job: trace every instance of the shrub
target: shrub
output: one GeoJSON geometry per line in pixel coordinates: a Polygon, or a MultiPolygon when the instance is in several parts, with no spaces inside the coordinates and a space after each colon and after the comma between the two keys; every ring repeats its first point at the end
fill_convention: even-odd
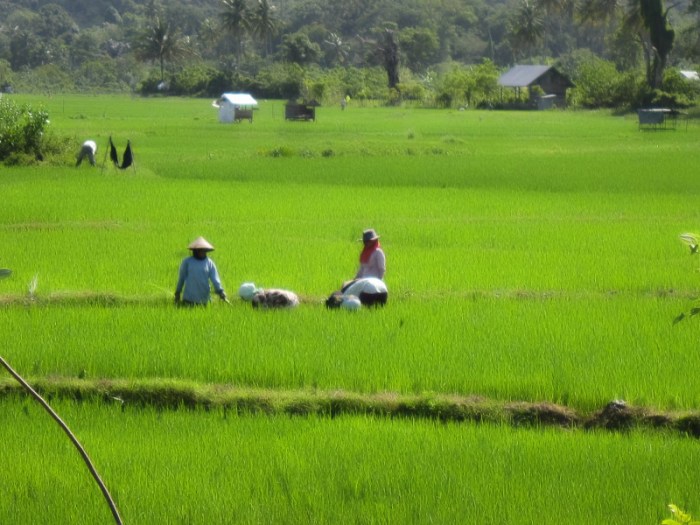
{"type": "Polygon", "coordinates": [[[173,76],[170,88],[171,94],[182,95],[200,96],[209,94],[209,87],[214,79],[217,77],[218,71],[211,66],[199,64],[184,68],[173,76]]]}
{"type": "Polygon", "coordinates": [[[12,156],[21,159],[23,154],[32,156],[36,158],[42,158],[41,149],[44,130],[49,121],[48,113],[41,109],[36,111],[27,105],[20,107],[5,97],[0,100],[0,160],[4,161],[12,156]]]}
{"type": "Polygon", "coordinates": [[[290,157],[294,156],[294,150],[287,146],[281,146],[274,148],[263,153],[267,156],[277,158],[280,157],[290,157]]]}
{"type": "Polygon", "coordinates": [[[304,76],[304,70],[296,64],[274,64],[261,70],[258,75],[257,79],[259,86],[258,96],[267,98],[288,99],[296,99],[300,94],[304,76]]]}
{"type": "Polygon", "coordinates": [[[17,92],[40,93],[62,93],[73,92],[75,89],[74,81],[72,76],[55,64],[48,64],[29,70],[23,70],[14,74],[14,87],[17,92]]]}
{"type": "Polygon", "coordinates": [[[407,83],[401,83],[398,85],[403,100],[410,100],[420,102],[424,101],[427,97],[427,93],[425,88],[420,84],[416,82],[411,82],[407,83]]]}
{"type": "Polygon", "coordinates": [[[591,108],[600,107],[615,107],[615,87],[619,76],[614,63],[599,58],[591,55],[588,59],[579,64],[578,70],[575,78],[574,78],[577,102],[582,106],[591,108]]]}
{"type": "Polygon", "coordinates": [[[643,100],[643,105],[651,107],[687,108],[691,105],[689,100],[684,95],[677,93],[672,93],[662,90],[656,89],[648,92],[643,100]]]}
{"type": "Polygon", "coordinates": [[[477,106],[485,102],[490,103],[498,91],[498,70],[490,60],[484,60],[481,64],[470,66],[454,66],[439,78],[436,99],[438,106],[448,107],[452,105],[458,105],[477,106]]]}
{"type": "Polygon", "coordinates": [[[690,107],[700,95],[700,83],[689,80],[683,77],[677,68],[669,68],[665,70],[663,85],[663,92],[655,93],[655,98],[667,98],[667,105],[674,107],[690,107]]]}
{"type": "Polygon", "coordinates": [[[77,90],[88,92],[94,91],[113,92],[128,91],[130,86],[119,79],[117,72],[111,62],[104,60],[92,60],[84,62],[75,73],[75,85],[77,90]]]}

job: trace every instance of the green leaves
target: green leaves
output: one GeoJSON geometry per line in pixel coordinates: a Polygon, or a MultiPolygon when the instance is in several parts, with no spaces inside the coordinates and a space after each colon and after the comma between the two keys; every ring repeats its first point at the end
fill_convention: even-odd
{"type": "Polygon", "coordinates": [[[691,255],[698,253],[698,235],[691,233],[684,233],[679,235],[680,240],[688,246],[690,250],[691,255]]]}
{"type": "Polygon", "coordinates": [[[36,110],[28,105],[20,106],[3,97],[0,101],[0,161],[4,160],[13,154],[39,154],[43,133],[49,122],[48,113],[42,109],[36,110]]]}
{"type": "Polygon", "coordinates": [[[693,520],[690,514],[683,512],[679,507],[674,504],[669,504],[668,506],[669,510],[673,515],[675,517],[666,519],[661,522],[661,525],[680,525],[684,524],[691,525],[700,525],[700,521],[693,520]]]}

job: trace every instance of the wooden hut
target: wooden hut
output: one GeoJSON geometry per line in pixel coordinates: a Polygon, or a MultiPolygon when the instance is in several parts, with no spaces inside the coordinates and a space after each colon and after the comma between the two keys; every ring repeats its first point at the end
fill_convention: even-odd
{"type": "Polygon", "coordinates": [[[285,120],[293,120],[316,121],[316,107],[320,105],[315,100],[309,101],[305,101],[301,103],[291,100],[285,104],[285,120]]]}
{"type": "Polygon", "coordinates": [[[533,107],[544,109],[556,106],[563,108],[566,104],[566,90],[575,86],[571,80],[551,66],[539,65],[517,65],[499,77],[498,84],[503,87],[515,89],[519,98],[521,88],[528,88],[529,100],[533,107]],[[534,86],[541,88],[542,94],[535,94],[534,86]]]}
{"type": "Polygon", "coordinates": [[[212,102],[212,106],[218,109],[219,115],[219,121],[223,123],[239,122],[242,120],[247,120],[252,123],[253,119],[253,108],[257,107],[258,103],[250,94],[244,93],[224,93],[219,99],[212,102]]]}

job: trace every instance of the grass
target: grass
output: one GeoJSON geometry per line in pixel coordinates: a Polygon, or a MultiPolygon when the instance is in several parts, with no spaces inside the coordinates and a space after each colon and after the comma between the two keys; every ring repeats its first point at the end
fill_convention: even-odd
{"type": "MultiPolygon", "coordinates": [[[[4,304],[24,304],[28,284],[37,277],[36,318],[55,327],[54,333],[35,328],[7,349],[12,360],[36,373],[73,375],[84,369],[91,377],[188,376],[201,381],[233,381],[274,388],[313,386],[370,391],[478,393],[501,399],[545,400],[590,410],[616,397],[661,408],[697,408],[696,389],[674,378],[695,365],[689,326],[671,326],[672,319],[692,305],[697,294],[697,262],[677,238],[699,221],[692,197],[698,188],[693,166],[697,130],[650,133],[638,132],[632,119],[585,113],[442,112],[383,108],[342,112],[332,109],[316,123],[284,123],[277,102],[264,103],[253,124],[220,125],[204,100],[56,97],[47,101],[55,130],[81,137],[110,134],[134,140],[137,172],[72,168],[6,170],[0,180],[6,200],[0,224],[10,250],[1,262],[14,273],[2,283],[4,304]],[[309,304],[293,317],[253,317],[243,308],[176,317],[180,336],[170,338],[173,313],[167,306],[178,266],[188,240],[203,233],[220,248],[213,254],[230,294],[242,281],[294,289],[309,304]],[[332,319],[317,305],[355,270],[358,232],[370,224],[379,230],[390,261],[388,279],[393,307],[380,317],[382,354],[364,356],[362,362],[337,368],[333,359],[352,364],[365,319],[332,319]],[[197,324],[214,317],[217,328],[205,338],[209,354],[192,365],[188,349],[201,334],[197,324]],[[62,349],[59,359],[31,357],[36,347],[62,349]],[[235,343],[241,360],[224,367],[217,366],[235,343]],[[283,146],[295,155],[272,158],[266,151],[283,146]],[[296,154],[333,148],[334,158],[296,154]],[[157,365],[132,355],[142,351],[156,356],[157,365]],[[69,326],[79,326],[84,337],[75,343],[69,326]],[[673,374],[658,374],[661,359],[673,374]],[[292,350],[293,359],[279,352],[280,345],[292,350]],[[406,155],[404,144],[422,154],[406,155]],[[135,309],[103,309],[136,304],[135,309]],[[112,354],[125,346],[123,359],[112,354]],[[441,154],[426,154],[440,144],[441,154]]],[[[22,308],[5,311],[16,332],[27,332],[22,308]]]]}
{"type": "Polygon", "coordinates": [[[4,354],[25,375],[100,378],[182,378],[204,383],[227,383],[265,388],[335,388],[366,393],[389,391],[412,395],[427,392],[482,395],[501,400],[548,401],[590,411],[620,397],[634,404],[660,409],[698,409],[698,381],[688,371],[698,365],[692,319],[673,327],[671,321],[686,301],[651,297],[643,301],[633,297],[605,296],[566,298],[471,297],[443,299],[398,299],[384,312],[360,312],[355,317],[324,310],[321,305],[304,305],[296,312],[265,312],[253,315],[247,304],[215,305],[207,311],[173,311],[166,301],[149,305],[119,305],[35,306],[2,312],[6,332],[18,334],[4,354]],[[374,328],[373,345],[364,345],[367,324],[374,328]]]}
{"type": "MultiPolygon", "coordinates": [[[[353,417],[342,418],[243,416],[217,411],[124,410],[117,404],[76,404],[62,402],[57,406],[84,441],[120,504],[122,515],[129,523],[375,523],[379,522],[422,523],[469,523],[486,522],[533,523],[565,516],[568,523],[658,523],[666,515],[665,502],[672,498],[681,506],[694,500],[699,479],[696,469],[680,467],[692,464],[698,444],[693,440],[633,432],[626,435],[520,429],[497,426],[353,417]]],[[[25,523],[31,511],[32,522],[52,522],[58,514],[64,523],[108,522],[109,514],[96,488],[90,486],[77,455],[32,405],[2,401],[7,424],[0,430],[6,457],[0,488],[5,496],[0,503],[0,515],[14,523],[25,523]],[[36,457],[44,457],[43,468],[37,468],[36,457]]]]}
{"type": "MultiPolygon", "coordinates": [[[[674,317],[696,304],[700,263],[677,238],[681,232],[698,230],[698,125],[692,120],[687,131],[639,132],[635,118],[585,112],[466,112],[376,108],[319,108],[317,123],[284,123],[281,102],[264,100],[252,124],[220,125],[208,101],[65,96],[16,98],[48,106],[53,132],[73,137],[76,148],[87,137],[98,140],[100,161],[110,134],[121,151],[130,138],[135,152],[136,170],[74,168],[71,157],[62,166],[6,169],[0,173],[0,229],[5,246],[0,263],[14,272],[0,283],[0,331],[5,359],[48,393],[98,458],[128,522],[236,523],[485,522],[532,523],[564,516],[570,523],[661,521],[670,501],[697,515],[692,456],[698,443],[681,436],[697,434],[694,414],[699,410],[695,318],[673,325],[674,317]],[[238,300],[201,310],[177,310],[170,304],[178,266],[189,241],[202,234],[218,248],[213,254],[229,295],[243,282],[295,290],[304,300],[296,311],[256,312],[238,300]],[[379,311],[328,312],[321,301],[356,270],[359,233],[368,226],[378,229],[388,258],[389,307],[379,311]],[[613,399],[625,399],[641,426],[667,425],[677,431],[603,433],[578,430],[613,399]],[[483,400],[484,420],[514,424],[439,424],[423,416],[457,412],[464,400],[483,400]],[[86,388],[117,384],[120,396],[153,399],[153,407],[94,402],[86,388]],[[399,399],[415,420],[378,418],[372,408],[399,399]],[[352,415],[328,419],[319,415],[338,391],[352,415]],[[576,420],[573,430],[553,430],[543,423],[560,411],[576,420]],[[208,410],[162,410],[163,406],[191,404],[202,391],[208,410]],[[269,406],[274,415],[234,414],[230,406],[269,406]],[[243,393],[245,401],[221,401],[229,392],[243,393]],[[517,428],[524,421],[539,421],[544,427],[517,428]],[[37,289],[31,298],[27,288],[36,277],[37,289]]],[[[8,472],[0,516],[22,523],[21,511],[69,522],[104,522],[106,508],[84,502],[90,490],[68,455],[55,454],[56,465],[43,471],[38,461],[58,440],[27,403],[5,394],[1,400],[14,423],[3,427],[7,458],[22,457],[8,472]]]]}
{"type": "MultiPolygon", "coordinates": [[[[104,401],[119,403],[122,408],[154,407],[158,409],[223,409],[224,413],[335,417],[364,415],[392,418],[424,419],[445,422],[471,422],[510,425],[516,427],[542,427],[549,426],[571,429],[626,431],[632,429],[641,429],[665,431],[674,430],[685,436],[700,437],[700,415],[697,411],[655,412],[644,407],[635,407],[617,399],[592,412],[575,411],[569,407],[549,403],[517,401],[503,402],[477,396],[448,395],[436,393],[412,394],[383,393],[367,394],[338,390],[327,391],[307,388],[298,390],[237,387],[230,384],[209,384],[181,379],[131,379],[127,380],[87,379],[82,373],[78,379],[53,377],[31,381],[33,389],[45,398],[65,398],[82,401],[104,401]]],[[[5,395],[24,392],[21,386],[8,381],[0,384],[0,391],[5,395]]]]}

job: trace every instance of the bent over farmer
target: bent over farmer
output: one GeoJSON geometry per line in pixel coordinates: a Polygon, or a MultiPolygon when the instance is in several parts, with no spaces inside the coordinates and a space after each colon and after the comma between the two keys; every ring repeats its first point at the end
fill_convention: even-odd
{"type": "Polygon", "coordinates": [[[86,158],[89,160],[90,165],[95,166],[96,164],[95,156],[97,149],[96,143],[92,140],[86,140],[82,145],[77,157],[76,167],[80,166],[83,160],[86,158]]]}
{"type": "Polygon", "coordinates": [[[299,304],[299,297],[293,292],[288,290],[272,288],[273,289],[265,289],[256,287],[254,283],[246,282],[241,285],[239,289],[239,295],[243,300],[251,302],[253,308],[296,308],[299,304]]]}
{"type": "Polygon", "coordinates": [[[192,252],[192,256],[185,258],[180,265],[179,276],[175,292],[175,304],[191,305],[207,305],[210,301],[210,281],[213,286],[215,292],[222,300],[226,301],[226,295],[222,286],[215,263],[208,257],[208,253],[215,249],[204,237],[199,237],[187,246],[192,252]]]}

